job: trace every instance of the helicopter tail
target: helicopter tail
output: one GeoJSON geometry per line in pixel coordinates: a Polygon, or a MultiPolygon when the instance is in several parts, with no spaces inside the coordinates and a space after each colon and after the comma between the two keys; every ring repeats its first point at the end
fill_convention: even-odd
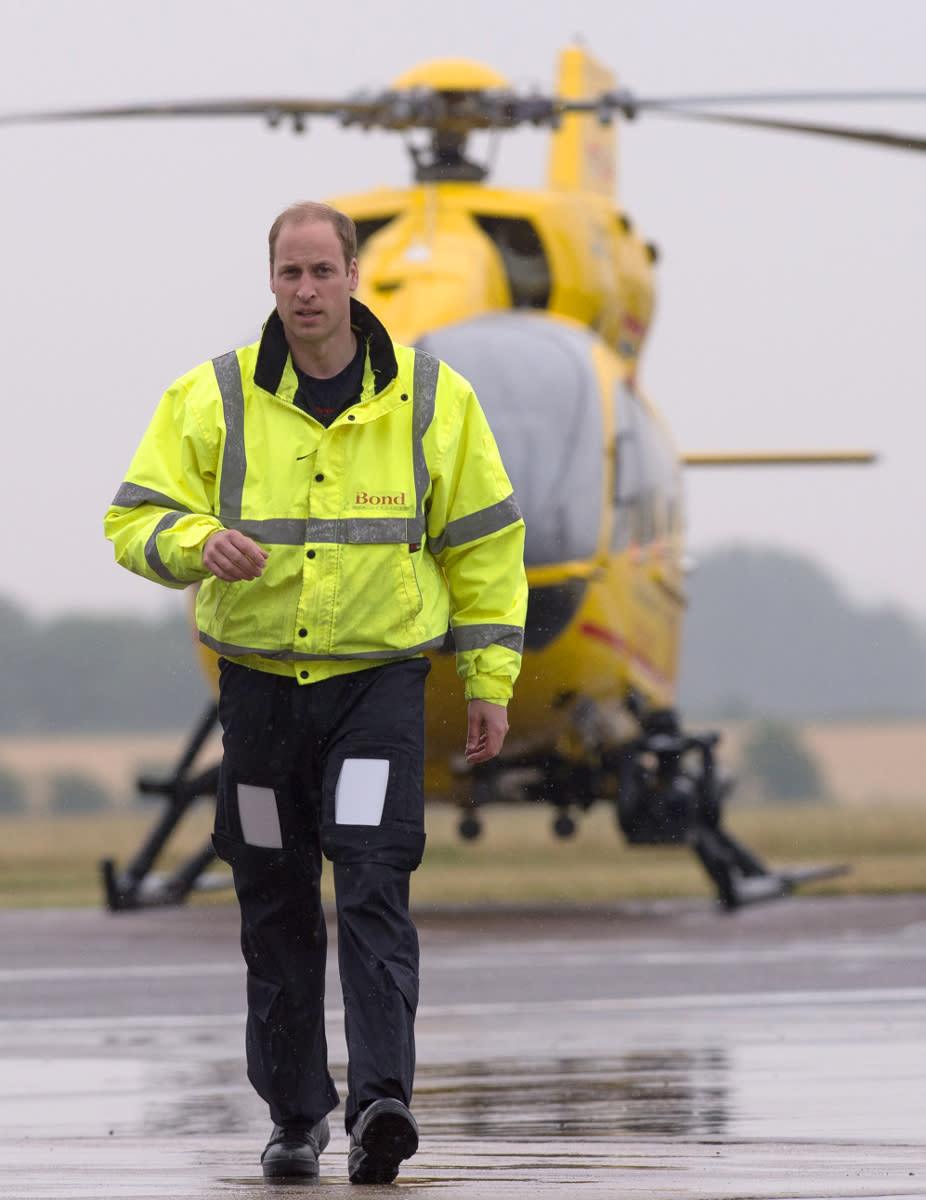
{"type": "MultiPolygon", "coordinates": [[[[597,193],[614,199],[617,180],[617,135],[615,122],[602,123],[596,113],[564,115],[561,125],[552,137],[548,174],[550,188],[597,193]]],[[[612,73],[599,63],[581,46],[570,46],[560,54],[556,94],[565,99],[587,99],[614,89],[616,81],[612,73]]]]}

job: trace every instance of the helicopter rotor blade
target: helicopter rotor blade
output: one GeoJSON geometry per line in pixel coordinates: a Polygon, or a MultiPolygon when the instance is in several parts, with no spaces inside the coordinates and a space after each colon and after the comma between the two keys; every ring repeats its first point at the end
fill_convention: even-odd
{"type": "Polygon", "coordinates": [[[920,102],[926,100],[926,91],[919,89],[881,89],[734,93],[638,97],[624,90],[613,94],[624,103],[629,102],[635,111],[666,109],[715,107],[720,106],[746,106],[767,104],[850,103],[897,103],[920,102]]]}
{"type": "Polygon", "coordinates": [[[872,465],[878,462],[878,455],[866,449],[847,449],[843,450],[780,450],[710,451],[691,451],[680,454],[680,461],[686,467],[752,467],[769,466],[774,467],[789,466],[872,465]]]}
{"type": "Polygon", "coordinates": [[[383,124],[388,111],[401,119],[400,107],[391,96],[377,96],[336,100],[256,99],[237,99],[181,102],[159,102],[95,108],[52,110],[20,113],[0,114],[0,125],[5,125],[147,118],[210,118],[258,116],[274,125],[286,118],[296,123],[310,116],[333,116],[348,124],[383,124]]]}
{"type": "Polygon", "coordinates": [[[464,134],[477,130],[512,129],[525,124],[556,127],[565,116],[587,114],[606,122],[620,116],[630,119],[643,114],[844,139],[914,151],[926,151],[926,138],[916,134],[803,121],[706,111],[696,106],[707,105],[806,102],[909,102],[926,100],[926,92],[914,90],[769,93],[667,97],[640,97],[624,89],[585,99],[564,99],[537,94],[521,95],[505,91],[475,91],[471,93],[446,93],[423,87],[349,96],[339,100],[277,98],[158,102],[107,107],[0,114],[0,126],[120,119],[261,117],[274,128],[286,120],[298,133],[304,130],[307,117],[333,117],[343,126],[401,131],[415,128],[464,134]]]}
{"type": "Polygon", "coordinates": [[[907,151],[926,152],[926,137],[916,134],[849,126],[845,126],[734,114],[704,112],[682,108],[676,109],[666,105],[650,108],[648,112],[680,119],[794,133],[873,144],[907,151]]]}
{"type": "Polygon", "coordinates": [[[305,128],[306,117],[333,117],[344,127],[374,128],[400,132],[415,128],[467,133],[476,129],[511,128],[523,122],[548,123],[555,106],[553,100],[514,96],[508,93],[477,93],[451,96],[432,89],[422,88],[356,95],[337,100],[281,98],[209,100],[182,102],[159,102],[80,109],[66,109],[0,114],[0,126],[124,119],[261,117],[274,127],[288,120],[299,133],[305,128]]]}
{"type": "Polygon", "coordinates": [[[812,91],[693,95],[672,97],[639,97],[625,88],[594,99],[561,102],[558,112],[619,113],[629,120],[641,115],[659,115],[686,120],[725,124],[848,140],[917,152],[926,151],[926,138],[918,134],[810,121],[704,111],[702,106],[808,103],[906,103],[926,101],[926,91],[913,89],[834,91],[830,92],[812,91]]]}

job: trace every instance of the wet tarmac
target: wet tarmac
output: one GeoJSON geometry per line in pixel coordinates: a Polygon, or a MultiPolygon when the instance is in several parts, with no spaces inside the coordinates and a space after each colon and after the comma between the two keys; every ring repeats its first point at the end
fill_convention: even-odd
{"type": "MultiPolygon", "coordinates": [[[[634,904],[594,909],[419,911],[423,965],[415,1109],[422,1132],[422,1145],[393,1188],[366,1188],[362,1194],[484,1198],[625,1196],[650,1200],[926,1197],[926,896],[787,900],[724,915],[703,903],[634,904]]],[[[243,1075],[243,975],[233,906],[112,915],[92,911],[0,913],[0,1195],[11,1200],[162,1200],[267,1200],[268,1195],[358,1195],[346,1179],[346,1138],[334,1113],[333,1136],[315,1187],[263,1185],[258,1160],[270,1123],[243,1075]]],[[[327,996],[333,1073],[344,1093],[345,1058],[334,955],[327,996]]]]}

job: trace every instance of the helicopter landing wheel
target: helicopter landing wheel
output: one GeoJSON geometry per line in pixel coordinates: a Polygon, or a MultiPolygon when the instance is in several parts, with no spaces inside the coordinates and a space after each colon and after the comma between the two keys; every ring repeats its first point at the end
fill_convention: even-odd
{"type": "Polygon", "coordinates": [[[555,835],[561,839],[568,839],[575,835],[577,829],[576,820],[566,812],[560,812],[554,819],[552,828],[555,835]]]}
{"type": "Polygon", "coordinates": [[[475,816],[470,814],[462,817],[459,823],[458,828],[459,835],[465,840],[471,841],[479,838],[482,833],[482,822],[475,816]]]}

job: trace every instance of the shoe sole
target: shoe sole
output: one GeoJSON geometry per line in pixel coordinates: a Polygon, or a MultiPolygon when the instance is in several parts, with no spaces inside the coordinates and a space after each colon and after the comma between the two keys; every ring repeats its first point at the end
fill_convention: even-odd
{"type": "Polygon", "coordinates": [[[264,1181],[307,1180],[319,1180],[319,1167],[317,1161],[314,1167],[301,1164],[295,1164],[284,1160],[276,1163],[263,1164],[262,1168],[264,1181]]]}
{"type": "Polygon", "coordinates": [[[415,1154],[419,1143],[418,1135],[406,1109],[402,1107],[394,1109],[385,1107],[370,1118],[363,1130],[359,1146],[354,1147],[349,1154],[349,1178],[352,1183],[385,1184],[393,1182],[397,1175],[400,1163],[415,1154]]]}

